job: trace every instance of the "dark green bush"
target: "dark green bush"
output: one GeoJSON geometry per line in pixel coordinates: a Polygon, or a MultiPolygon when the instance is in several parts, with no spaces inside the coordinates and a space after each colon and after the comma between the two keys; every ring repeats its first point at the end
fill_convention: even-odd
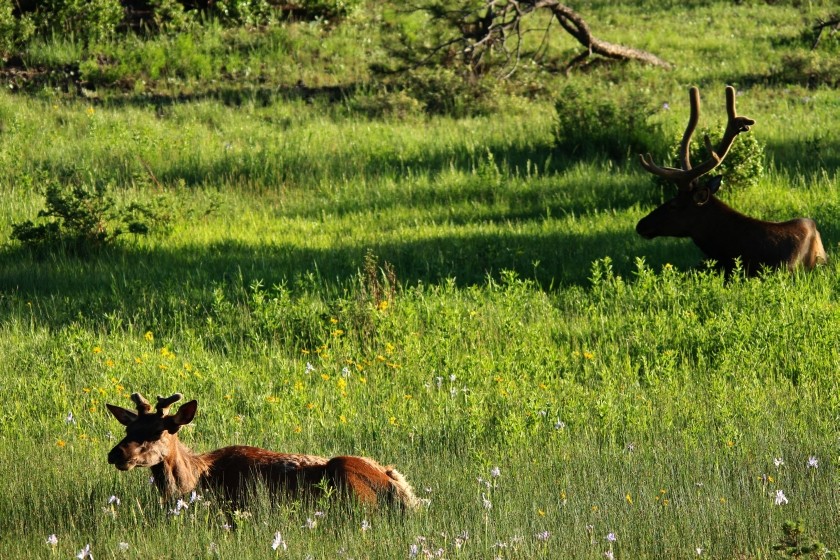
{"type": "Polygon", "coordinates": [[[14,12],[15,7],[12,0],[0,0],[0,57],[6,59],[25,43],[31,37],[34,32],[34,25],[30,16],[24,16],[19,18],[15,17],[14,12]]]}
{"type": "Polygon", "coordinates": [[[381,91],[373,93],[358,93],[351,98],[348,103],[350,110],[362,114],[370,118],[389,118],[402,119],[421,114],[423,110],[422,103],[404,91],[381,91]]]}
{"type": "Polygon", "coordinates": [[[667,142],[660,124],[651,122],[651,118],[660,108],[652,103],[648,96],[640,92],[625,93],[629,90],[624,88],[621,93],[603,87],[597,90],[572,83],[562,89],[555,103],[558,121],[555,136],[557,149],[571,156],[605,156],[611,159],[622,160],[639,153],[661,154],[666,150],[667,142]]]}
{"type": "Polygon", "coordinates": [[[450,68],[441,67],[435,68],[426,68],[420,67],[403,73],[398,83],[404,91],[423,105],[427,113],[460,117],[487,114],[497,109],[497,82],[489,78],[485,79],[464,75],[450,68]]]}
{"type": "Polygon", "coordinates": [[[85,43],[95,42],[104,39],[113,35],[117,27],[124,19],[124,11],[120,0],[45,0],[40,3],[34,14],[34,20],[39,31],[43,34],[61,34],[71,36],[85,43]]]}
{"type": "Polygon", "coordinates": [[[784,55],[781,64],[771,71],[770,78],[771,83],[777,83],[801,85],[810,88],[815,88],[821,86],[840,87],[840,57],[837,52],[803,51],[784,55]]]}
{"type": "Polygon", "coordinates": [[[127,233],[147,235],[151,229],[165,227],[169,217],[149,206],[135,202],[121,207],[117,205],[104,185],[89,187],[85,185],[76,185],[69,188],[53,183],[45,188],[45,208],[37,213],[38,223],[31,220],[12,224],[11,238],[20,242],[24,246],[38,250],[58,250],[81,255],[93,253],[113,243],[120,235],[127,233]]]}

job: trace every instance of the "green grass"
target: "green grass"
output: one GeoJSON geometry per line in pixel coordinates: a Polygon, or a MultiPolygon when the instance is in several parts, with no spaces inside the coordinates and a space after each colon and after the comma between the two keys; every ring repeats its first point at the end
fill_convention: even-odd
{"type": "MultiPolygon", "coordinates": [[[[585,11],[598,36],[652,50],[678,65],[671,74],[629,65],[561,78],[542,75],[547,85],[648,92],[655,105],[670,104],[650,118],[674,137],[685,127],[688,84],[702,86],[704,127],[724,119],[723,83],[737,83],[739,112],[758,120],[751,133],[767,146],[767,171],[755,187],[723,189],[722,198],[744,212],[771,220],[807,215],[816,219],[831,261],[818,271],[729,280],[695,267],[703,257],[688,240],[643,240],[632,231],[636,221],[668,195],[652,183],[633,158],[580,157],[556,147],[552,99],[503,98],[512,110],[457,119],[439,116],[375,119],[355,113],[353,103],[248,92],[233,99],[210,91],[203,76],[148,83],[148,92],[102,91],[96,101],[76,99],[47,88],[33,95],[0,94],[0,240],[44,206],[39,190],[47,182],[105,184],[120,201],[155,201],[168,213],[170,228],[145,237],[123,236],[118,245],[90,258],[31,253],[6,240],[0,249],[0,477],[0,557],[12,558],[74,557],[88,542],[96,558],[186,557],[401,558],[442,549],[445,558],[605,558],[698,558],[772,558],[784,520],[802,518],[809,534],[836,552],[840,494],[840,369],[837,242],[840,236],[838,91],[760,80],[781,58],[771,36],[798,34],[801,13],[788,6],[712,4],[680,12],[593,3],[585,11]],[[148,472],[117,473],[105,458],[122,431],[103,403],[126,405],[131,391],[153,395],[179,392],[200,402],[197,420],[180,437],[200,452],[236,442],[290,452],[368,455],[398,467],[430,505],[403,517],[332,502],[270,504],[264,494],[239,515],[234,531],[210,494],[176,517],[148,485],[148,472]],[[278,530],[289,549],[271,550],[278,530]],[[778,490],[790,501],[775,505],[778,490]]],[[[297,41],[312,53],[321,33],[291,26],[261,35],[210,28],[208,34],[237,34],[241,53],[274,53],[281,69],[296,62],[276,45],[297,41]]],[[[330,65],[319,67],[301,53],[313,84],[370,79],[357,67],[335,74],[355,30],[337,30],[330,65]]],[[[228,53],[205,48],[196,34],[195,47],[214,69],[228,53]]],[[[43,57],[66,58],[70,45],[38,45],[43,57]]],[[[161,46],[140,43],[139,61],[161,46]]]]}

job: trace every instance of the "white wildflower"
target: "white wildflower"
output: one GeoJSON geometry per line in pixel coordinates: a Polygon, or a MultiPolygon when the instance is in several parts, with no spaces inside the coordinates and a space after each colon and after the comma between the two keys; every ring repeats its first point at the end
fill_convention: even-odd
{"type": "Polygon", "coordinates": [[[279,548],[285,551],[287,548],[287,544],[283,539],[279,531],[275,533],[271,546],[273,550],[277,550],[279,548]]]}

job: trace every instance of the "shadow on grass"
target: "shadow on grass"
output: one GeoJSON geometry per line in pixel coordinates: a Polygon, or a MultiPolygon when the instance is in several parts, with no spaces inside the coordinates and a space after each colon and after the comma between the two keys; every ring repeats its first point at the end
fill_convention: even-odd
{"type": "Polygon", "coordinates": [[[782,143],[768,143],[767,150],[779,170],[786,170],[792,176],[801,175],[816,177],[824,173],[835,176],[840,167],[840,139],[813,136],[813,137],[794,140],[788,140],[782,143]]]}
{"type": "Polygon", "coordinates": [[[0,314],[12,318],[34,301],[30,311],[55,328],[83,317],[96,318],[117,312],[124,318],[158,328],[174,321],[193,321],[196,327],[202,325],[218,289],[231,301],[240,301],[252,283],[260,280],[265,288],[282,282],[322,292],[327,300],[339,296],[356,280],[368,250],[394,267],[398,281],[405,286],[453,282],[458,286],[480,285],[507,269],[547,290],[568,285],[587,286],[592,262],[610,256],[617,274],[632,277],[636,257],[654,252],[648,263],[655,267],[668,261],[680,268],[697,264],[696,254],[686,251],[691,242],[648,244],[631,231],[613,231],[582,235],[555,230],[542,234],[506,233],[451,235],[430,239],[387,243],[376,246],[350,246],[326,249],[233,243],[220,243],[175,250],[143,250],[125,247],[114,249],[86,261],[64,257],[36,258],[27,251],[8,250],[0,254],[0,290],[4,294],[0,314]]]}

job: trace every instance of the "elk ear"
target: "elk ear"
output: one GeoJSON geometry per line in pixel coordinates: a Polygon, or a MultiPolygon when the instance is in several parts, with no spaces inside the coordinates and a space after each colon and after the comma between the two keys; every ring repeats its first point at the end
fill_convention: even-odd
{"type": "Polygon", "coordinates": [[[696,188],[692,192],[692,199],[695,205],[699,206],[703,206],[708,202],[711,197],[711,191],[706,185],[696,188]]]}
{"type": "Polygon", "coordinates": [[[181,426],[191,423],[194,418],[197,411],[197,400],[191,400],[180,407],[175,415],[173,415],[167,418],[168,422],[172,425],[172,428],[167,430],[174,434],[181,426]]]}
{"type": "Polygon", "coordinates": [[[118,406],[109,404],[106,403],[106,406],[110,413],[122,424],[126,426],[130,425],[137,419],[138,415],[134,412],[118,406]]]}
{"type": "Polygon", "coordinates": [[[705,187],[709,190],[712,195],[716,193],[719,189],[721,185],[722,181],[722,175],[717,175],[712,177],[708,180],[705,187]]]}

